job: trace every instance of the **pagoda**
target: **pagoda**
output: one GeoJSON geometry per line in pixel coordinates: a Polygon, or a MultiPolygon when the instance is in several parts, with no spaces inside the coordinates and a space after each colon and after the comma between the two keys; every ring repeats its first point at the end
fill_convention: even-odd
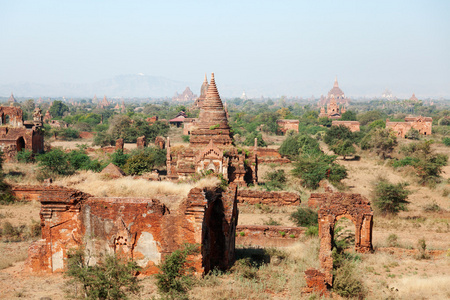
{"type": "Polygon", "coordinates": [[[212,73],[211,80],[202,106],[200,110],[199,117],[196,122],[195,127],[191,132],[190,143],[193,146],[204,146],[208,144],[211,139],[215,145],[231,146],[233,142],[227,117],[225,110],[215,83],[214,73],[212,73]]]}
{"type": "Polygon", "coordinates": [[[257,148],[256,141],[252,153],[239,153],[233,144],[233,140],[226,112],[215,83],[214,73],[212,73],[210,82],[202,105],[200,110],[199,117],[193,124],[192,130],[190,133],[190,142],[189,147],[181,149],[177,147],[177,151],[172,152],[169,137],[166,144],[167,146],[167,174],[169,178],[176,179],[185,179],[196,173],[204,173],[209,171],[218,174],[222,174],[223,178],[229,181],[244,185],[248,183],[257,183],[257,161],[256,152],[257,148]]]}

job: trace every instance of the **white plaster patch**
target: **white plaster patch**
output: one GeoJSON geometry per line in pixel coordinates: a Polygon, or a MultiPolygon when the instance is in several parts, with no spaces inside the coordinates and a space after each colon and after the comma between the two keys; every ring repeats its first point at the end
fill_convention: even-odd
{"type": "Polygon", "coordinates": [[[139,266],[145,267],[150,260],[155,264],[159,264],[161,259],[161,253],[158,252],[157,245],[156,241],[153,239],[153,235],[148,232],[142,232],[140,237],[136,244],[134,251],[139,252],[145,257],[136,261],[139,266]]]}
{"type": "Polygon", "coordinates": [[[52,270],[55,271],[61,269],[63,269],[64,265],[63,255],[63,251],[62,250],[58,252],[52,254],[52,270]]]}

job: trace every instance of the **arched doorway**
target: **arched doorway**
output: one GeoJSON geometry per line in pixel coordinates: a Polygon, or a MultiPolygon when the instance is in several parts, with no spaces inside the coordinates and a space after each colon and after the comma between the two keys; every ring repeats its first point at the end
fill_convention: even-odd
{"type": "Polygon", "coordinates": [[[17,153],[18,152],[19,152],[23,150],[24,148],[25,150],[25,142],[23,137],[19,137],[16,142],[17,153]]]}

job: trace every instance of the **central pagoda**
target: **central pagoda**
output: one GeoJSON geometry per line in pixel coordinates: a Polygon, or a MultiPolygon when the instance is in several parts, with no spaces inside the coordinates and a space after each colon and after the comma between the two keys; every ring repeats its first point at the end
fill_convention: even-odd
{"type": "Polygon", "coordinates": [[[245,185],[249,183],[257,184],[257,169],[256,142],[252,152],[238,151],[233,144],[233,140],[226,112],[215,83],[214,73],[212,72],[211,81],[207,89],[206,94],[201,106],[198,119],[193,119],[190,135],[190,142],[189,147],[178,147],[173,151],[168,137],[167,146],[167,156],[166,160],[167,172],[167,178],[174,180],[184,180],[195,174],[205,174],[209,172],[222,175],[225,180],[236,183],[240,185],[245,185]]]}
{"type": "Polygon", "coordinates": [[[209,144],[211,140],[217,146],[228,146],[232,145],[233,141],[226,113],[215,83],[214,72],[211,76],[211,81],[208,88],[205,99],[200,110],[199,116],[194,127],[191,132],[190,143],[191,146],[205,146],[209,144]]]}

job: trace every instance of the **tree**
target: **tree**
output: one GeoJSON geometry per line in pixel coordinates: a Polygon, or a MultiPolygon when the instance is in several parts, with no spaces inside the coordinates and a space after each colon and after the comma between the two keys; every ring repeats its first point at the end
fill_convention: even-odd
{"type": "Polygon", "coordinates": [[[166,159],[166,152],[165,150],[149,147],[144,149],[135,151],[130,157],[127,161],[124,166],[124,172],[130,175],[142,175],[143,173],[150,172],[155,168],[165,165],[166,159]]]}
{"type": "Polygon", "coordinates": [[[397,138],[394,132],[391,129],[377,128],[370,132],[362,139],[361,144],[361,149],[374,149],[377,155],[381,155],[384,160],[393,150],[398,143],[397,138]]]}
{"type": "Polygon", "coordinates": [[[338,125],[340,126],[332,126],[326,133],[324,138],[324,142],[330,146],[338,142],[345,141],[343,140],[348,140],[353,141],[354,137],[354,135],[349,128],[343,125],[338,125]]]}
{"type": "Polygon", "coordinates": [[[256,132],[256,131],[247,135],[245,141],[242,143],[246,146],[253,146],[255,138],[257,139],[257,143],[258,147],[267,147],[267,143],[264,141],[262,136],[260,132],[256,132]]]}
{"type": "Polygon", "coordinates": [[[37,155],[36,158],[43,170],[60,175],[70,175],[74,173],[74,169],[68,161],[68,155],[64,151],[59,148],[56,148],[46,153],[37,155]]]}
{"type": "Polygon", "coordinates": [[[344,121],[355,121],[357,120],[356,113],[352,111],[349,110],[349,111],[344,112],[341,116],[341,120],[344,121]]]}
{"type": "Polygon", "coordinates": [[[414,167],[417,175],[420,179],[420,184],[430,184],[432,185],[440,181],[440,175],[443,171],[443,167],[447,165],[448,161],[448,156],[444,154],[436,154],[431,147],[433,141],[429,140],[425,141],[414,143],[402,148],[401,152],[407,155],[412,157],[410,164],[414,167]]]}
{"type": "Polygon", "coordinates": [[[403,183],[393,184],[385,179],[379,179],[376,183],[374,187],[374,205],[379,209],[382,214],[396,214],[402,210],[406,210],[406,205],[410,202],[406,201],[410,192],[404,188],[409,184],[403,183]]]}
{"type": "Polygon", "coordinates": [[[305,153],[299,156],[297,160],[294,164],[294,169],[292,170],[292,174],[300,178],[302,186],[312,189],[317,189],[321,180],[328,179],[333,183],[339,183],[340,181],[348,176],[347,172],[344,166],[339,165],[335,163],[336,156],[332,156],[326,155],[320,152],[313,153],[305,153]]]}
{"type": "Polygon", "coordinates": [[[55,100],[49,110],[51,115],[54,117],[61,117],[65,114],[64,113],[69,111],[69,109],[67,105],[61,101],[57,100],[55,100]]]}
{"type": "Polygon", "coordinates": [[[385,116],[379,111],[377,110],[373,110],[359,115],[358,116],[357,118],[361,125],[366,125],[369,123],[379,119],[381,119],[385,116]]]}
{"type": "Polygon", "coordinates": [[[349,140],[345,140],[336,143],[330,147],[330,149],[338,155],[343,156],[344,160],[347,158],[345,157],[356,153],[356,151],[354,147],[352,142],[349,140]]]}

